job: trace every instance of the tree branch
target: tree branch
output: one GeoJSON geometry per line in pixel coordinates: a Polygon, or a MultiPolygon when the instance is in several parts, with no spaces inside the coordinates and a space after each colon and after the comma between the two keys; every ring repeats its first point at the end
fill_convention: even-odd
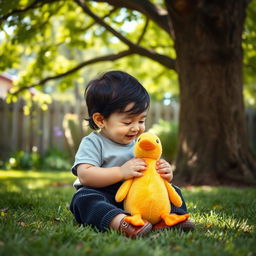
{"type": "Polygon", "coordinates": [[[71,69],[65,72],[54,76],[50,76],[43,79],[31,85],[21,87],[16,91],[9,94],[14,95],[12,96],[17,95],[21,92],[27,89],[29,89],[33,87],[37,87],[42,85],[49,81],[58,79],[64,77],[73,73],[77,71],[86,66],[100,62],[109,61],[114,61],[116,60],[132,54],[134,53],[130,50],[125,50],[127,51],[123,51],[116,54],[112,54],[94,58],[83,62],[71,69]]]}
{"type": "Polygon", "coordinates": [[[53,0],[45,0],[40,2],[39,0],[35,0],[35,1],[31,3],[31,4],[26,7],[18,9],[14,9],[12,10],[8,13],[4,15],[0,16],[0,20],[1,22],[16,14],[26,12],[26,11],[40,7],[41,7],[46,4],[49,3],[56,2],[56,0],[55,1],[53,0]]]}
{"type": "MultiPolygon", "coordinates": [[[[43,79],[33,84],[19,88],[16,92],[10,93],[12,95],[16,95],[22,91],[33,87],[37,87],[46,83],[49,81],[58,79],[64,77],[73,73],[88,65],[100,62],[107,61],[113,61],[124,57],[129,55],[136,54],[149,58],[165,66],[169,69],[175,69],[175,60],[167,56],[158,53],[153,50],[146,49],[140,46],[139,45],[146,31],[148,20],[146,23],[141,35],[138,40],[138,44],[134,43],[125,37],[109,25],[102,19],[95,14],[88,8],[83,0],[74,0],[83,10],[85,13],[91,17],[99,24],[115,36],[121,41],[129,47],[129,49],[116,54],[112,54],[95,58],[81,63],[73,68],[63,73],[54,76],[50,76],[43,79]]],[[[28,11],[30,9],[37,8],[49,2],[50,3],[62,0],[47,0],[42,2],[38,1],[35,1],[25,8],[21,9],[17,9],[10,12],[1,18],[7,18],[12,15],[16,13],[28,11]]],[[[143,2],[148,2],[148,0],[143,0],[143,2]]],[[[135,3],[133,0],[131,3],[135,3]]]]}
{"type": "MultiPolygon", "coordinates": [[[[97,23],[95,20],[93,22],[85,27],[80,29],[80,31],[86,31],[97,23]]],[[[108,17],[118,9],[115,7],[107,14],[105,15],[100,19],[104,20],[107,16],[108,17]]]]}
{"type": "Polygon", "coordinates": [[[127,45],[128,46],[130,47],[134,44],[131,41],[126,38],[121,34],[114,29],[109,25],[103,21],[100,17],[93,13],[88,7],[83,0],[74,0],[83,10],[86,14],[93,18],[96,22],[102,26],[107,30],[113,34],[115,36],[121,41],[127,45]]]}
{"type": "Polygon", "coordinates": [[[84,11],[87,14],[91,17],[99,24],[102,26],[130,48],[133,52],[139,54],[139,55],[147,57],[165,66],[170,69],[174,69],[175,71],[175,60],[165,55],[159,54],[153,50],[149,50],[138,45],[133,43],[133,42],[126,38],[121,34],[109,25],[106,23],[99,17],[90,10],[85,3],[84,0],[74,0],[84,11]]]}
{"type": "Polygon", "coordinates": [[[149,23],[149,19],[147,17],[146,20],[144,27],[140,36],[137,41],[138,46],[141,42],[145,34],[149,23]]]}
{"type": "Polygon", "coordinates": [[[153,21],[170,35],[174,38],[174,34],[173,29],[168,16],[168,12],[164,9],[159,6],[154,4],[148,0],[97,0],[93,0],[91,1],[100,2],[106,2],[110,4],[111,5],[118,7],[124,7],[132,10],[136,10],[142,13],[146,16],[153,21]]]}

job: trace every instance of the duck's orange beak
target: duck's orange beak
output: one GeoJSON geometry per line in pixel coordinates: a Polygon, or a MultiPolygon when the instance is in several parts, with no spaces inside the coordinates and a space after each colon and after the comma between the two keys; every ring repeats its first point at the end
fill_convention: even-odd
{"type": "Polygon", "coordinates": [[[139,142],[139,146],[144,150],[153,150],[157,147],[149,140],[145,139],[146,140],[143,140],[139,142]]]}

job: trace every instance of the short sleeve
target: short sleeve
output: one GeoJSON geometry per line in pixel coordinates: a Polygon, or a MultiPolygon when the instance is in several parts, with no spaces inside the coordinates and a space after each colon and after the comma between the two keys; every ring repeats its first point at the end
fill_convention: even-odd
{"type": "Polygon", "coordinates": [[[77,176],[77,166],[80,164],[90,164],[96,166],[101,166],[102,164],[102,145],[99,139],[95,136],[87,136],[82,139],[75,157],[75,161],[71,169],[73,174],[77,176]]]}

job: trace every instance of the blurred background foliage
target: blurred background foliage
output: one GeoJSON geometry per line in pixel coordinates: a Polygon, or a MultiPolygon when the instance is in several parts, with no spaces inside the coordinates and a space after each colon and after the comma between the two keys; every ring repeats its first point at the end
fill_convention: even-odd
{"type": "Polygon", "coordinates": [[[70,155],[66,152],[60,151],[60,150],[56,148],[52,148],[47,151],[44,155],[40,155],[39,153],[35,152],[25,152],[21,150],[13,153],[10,156],[6,161],[0,161],[0,168],[3,169],[10,170],[14,169],[21,170],[21,169],[26,170],[66,170],[70,169],[71,163],[72,161],[70,155]]]}
{"type": "Polygon", "coordinates": [[[256,43],[255,45],[256,39],[256,18],[255,20],[256,14],[256,1],[251,1],[251,2],[248,9],[247,10],[247,15],[244,32],[243,33],[243,44],[242,44],[244,52],[244,92],[245,102],[247,106],[251,106],[255,108],[256,106],[256,43]]]}
{"type": "Polygon", "coordinates": [[[148,131],[157,134],[161,141],[161,143],[163,148],[163,152],[162,157],[167,160],[171,163],[175,160],[177,150],[178,142],[178,123],[174,121],[170,122],[168,122],[163,120],[159,120],[159,123],[153,125],[151,129],[148,131]]]}

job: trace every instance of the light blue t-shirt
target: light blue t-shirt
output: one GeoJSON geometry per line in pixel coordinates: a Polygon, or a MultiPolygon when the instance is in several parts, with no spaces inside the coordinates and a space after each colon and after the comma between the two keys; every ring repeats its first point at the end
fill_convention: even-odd
{"type": "MultiPolygon", "coordinates": [[[[84,137],[81,142],[75,157],[75,161],[72,167],[73,174],[77,176],[77,166],[80,164],[89,164],[100,167],[105,167],[105,168],[109,167],[120,166],[126,162],[134,157],[134,151],[133,153],[135,141],[127,145],[124,145],[116,143],[97,132],[93,132],[84,137]]],[[[74,182],[74,187],[78,188],[82,186],[78,179],[74,182]]]]}

